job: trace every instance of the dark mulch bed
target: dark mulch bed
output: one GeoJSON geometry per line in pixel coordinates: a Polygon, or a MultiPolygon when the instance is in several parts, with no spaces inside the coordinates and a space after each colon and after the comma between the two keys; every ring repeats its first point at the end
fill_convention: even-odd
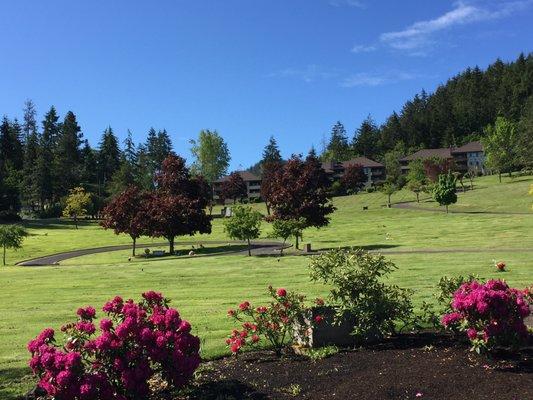
{"type": "Polygon", "coordinates": [[[530,348],[513,355],[501,352],[488,359],[469,351],[468,346],[452,341],[449,337],[431,334],[413,336],[403,336],[369,348],[341,352],[331,357],[314,362],[305,357],[290,355],[278,360],[269,352],[254,352],[241,355],[238,359],[228,358],[205,363],[194,386],[187,396],[182,396],[178,399],[287,399],[291,398],[312,399],[477,399],[533,399],[533,352],[530,348]]]}
{"type": "MultiPolygon", "coordinates": [[[[155,400],[186,400],[199,399],[206,400],[247,399],[261,400],[268,399],[340,399],[377,400],[430,399],[434,400],[465,399],[473,400],[482,399],[506,400],[533,399],[533,350],[531,346],[515,354],[502,351],[489,358],[470,352],[466,343],[459,343],[448,336],[427,333],[416,335],[404,335],[370,347],[340,352],[328,358],[312,361],[306,357],[288,354],[278,360],[269,350],[246,353],[237,358],[231,357],[204,363],[197,372],[197,378],[192,386],[178,396],[160,391],[155,400]]],[[[25,399],[36,399],[35,394],[29,394],[25,399]]]]}

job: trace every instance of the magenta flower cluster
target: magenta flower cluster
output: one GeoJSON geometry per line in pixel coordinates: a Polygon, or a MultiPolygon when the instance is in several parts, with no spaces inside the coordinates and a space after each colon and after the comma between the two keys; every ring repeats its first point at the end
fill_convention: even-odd
{"type": "Polygon", "coordinates": [[[191,334],[191,325],[181,318],[177,310],[168,306],[169,301],[163,297],[161,293],[151,291],[143,294],[143,300],[137,304],[132,300],[125,301],[117,296],[102,307],[107,316],[99,322],[99,334],[95,336],[97,330],[95,324],[96,312],[93,307],[80,308],[77,312],[78,318],[76,322],[65,325],[60,329],[66,334],[66,341],[62,347],[57,343],[54,330],[49,328],[44,330],[33,340],[29,342],[28,349],[32,355],[30,366],[34,373],[40,378],[39,385],[53,398],[59,400],[114,400],[143,399],[148,397],[150,390],[148,381],[157,373],[171,386],[177,388],[184,386],[189,382],[200,363],[199,349],[200,343],[199,338],[191,334]]]}
{"type": "Polygon", "coordinates": [[[515,346],[527,340],[528,332],[523,320],[530,314],[529,304],[532,300],[527,289],[523,291],[509,287],[503,280],[489,280],[485,284],[475,281],[464,283],[454,294],[451,306],[453,311],[443,316],[441,322],[445,327],[464,331],[476,350],[489,349],[498,345],[515,346]]]}

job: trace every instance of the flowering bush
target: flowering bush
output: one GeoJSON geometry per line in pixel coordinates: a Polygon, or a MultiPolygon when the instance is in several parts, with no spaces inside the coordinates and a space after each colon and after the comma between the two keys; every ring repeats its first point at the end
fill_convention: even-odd
{"type": "MultiPolygon", "coordinates": [[[[275,290],[271,285],[268,289],[270,294],[273,299],[268,306],[259,306],[254,308],[248,301],[241,303],[237,309],[230,309],[227,315],[242,324],[242,330],[234,329],[226,341],[232,353],[237,354],[245,346],[252,346],[258,344],[262,336],[274,349],[277,356],[280,356],[283,348],[288,338],[293,338],[298,325],[297,321],[301,320],[307,309],[305,305],[305,296],[288,291],[282,288],[275,290]]],[[[323,316],[317,315],[312,323],[320,323],[323,316]]],[[[324,303],[322,299],[316,299],[316,305],[323,305],[324,303]]]]}
{"type": "Polygon", "coordinates": [[[66,335],[64,346],[59,346],[55,338],[55,331],[49,328],[44,330],[33,340],[29,342],[28,349],[32,355],[30,366],[33,371],[40,379],[39,384],[49,395],[58,400],[88,399],[93,400],[108,400],[145,399],[149,393],[148,380],[157,373],[172,387],[181,387],[188,383],[200,362],[198,337],[191,335],[191,325],[186,321],[181,319],[177,310],[168,306],[169,301],[159,293],[151,291],[143,294],[143,300],[137,304],[132,300],[125,301],[117,296],[102,307],[108,317],[99,322],[99,335],[94,337],[97,329],[95,325],[96,311],[93,307],[80,308],[77,312],[78,321],[64,325],[61,329],[66,335]]]}
{"type": "Polygon", "coordinates": [[[522,291],[511,288],[502,280],[490,280],[483,284],[476,281],[464,283],[454,294],[452,304],[452,312],[443,315],[442,324],[447,328],[453,328],[465,332],[473,347],[476,351],[489,350],[497,345],[506,345],[515,347],[527,339],[528,333],[523,319],[530,314],[529,305],[532,299],[528,289],[522,291]]]}

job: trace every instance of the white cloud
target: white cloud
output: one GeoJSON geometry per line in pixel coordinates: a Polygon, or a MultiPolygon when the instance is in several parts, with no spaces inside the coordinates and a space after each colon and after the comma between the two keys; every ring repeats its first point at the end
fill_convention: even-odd
{"type": "Polygon", "coordinates": [[[413,50],[431,46],[435,41],[431,39],[431,35],[436,32],[452,28],[451,27],[469,24],[481,21],[493,20],[506,17],[516,12],[524,9],[533,3],[533,0],[514,1],[498,2],[490,7],[461,2],[455,3],[455,8],[436,18],[429,20],[419,21],[400,31],[387,32],[380,35],[380,41],[385,44],[395,49],[412,51],[413,50]]]}
{"type": "Polygon", "coordinates": [[[329,3],[332,6],[336,7],[347,6],[354,7],[362,9],[366,9],[366,4],[361,1],[355,0],[330,0],[329,3]]]}
{"type": "Polygon", "coordinates": [[[372,87],[395,83],[408,80],[416,79],[419,75],[411,73],[398,71],[391,71],[383,73],[367,73],[365,72],[357,73],[346,78],[341,82],[341,86],[349,88],[361,86],[372,87]]]}
{"type": "Polygon", "coordinates": [[[314,64],[310,64],[305,67],[301,68],[287,68],[283,70],[269,74],[269,77],[273,77],[290,78],[292,77],[300,79],[308,83],[313,82],[319,80],[323,80],[335,77],[338,74],[335,71],[326,69],[318,65],[314,64]]]}
{"type": "Polygon", "coordinates": [[[368,45],[370,46],[360,45],[354,45],[351,50],[351,52],[356,53],[363,53],[375,51],[377,49],[376,46],[368,45]]]}

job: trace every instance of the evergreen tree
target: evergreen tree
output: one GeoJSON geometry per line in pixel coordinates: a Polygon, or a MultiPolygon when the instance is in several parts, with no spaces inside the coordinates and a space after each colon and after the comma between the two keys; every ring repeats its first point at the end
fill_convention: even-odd
{"type": "Polygon", "coordinates": [[[80,154],[80,180],[81,186],[87,187],[91,187],[96,190],[96,185],[98,181],[98,164],[96,151],[92,149],[88,141],[89,140],[85,140],[81,149],[80,154]]]}
{"type": "Polygon", "coordinates": [[[148,134],[146,145],[146,150],[150,167],[150,171],[154,173],[160,170],[163,161],[168,156],[173,154],[172,147],[172,143],[170,138],[166,130],[161,130],[156,133],[155,129],[151,128],[148,134]]]}
{"type": "Polygon", "coordinates": [[[120,167],[120,150],[118,145],[118,141],[111,127],[108,127],[103,134],[99,144],[98,155],[98,181],[101,194],[107,190],[107,186],[113,175],[120,167]]]}
{"type": "Polygon", "coordinates": [[[32,210],[39,201],[39,195],[36,172],[36,168],[35,166],[38,158],[40,138],[37,128],[36,115],[36,110],[33,101],[29,100],[25,102],[24,114],[23,133],[25,138],[24,143],[24,155],[22,179],[22,197],[25,203],[29,205],[32,210]]]}
{"type": "Polygon", "coordinates": [[[331,133],[330,139],[327,145],[324,152],[321,156],[323,161],[345,161],[351,158],[352,154],[348,141],[346,134],[346,131],[342,123],[339,120],[333,127],[331,133]]]}
{"type": "Polygon", "coordinates": [[[379,142],[380,132],[370,115],[362,122],[362,123],[354,135],[352,143],[353,153],[371,158],[372,158],[379,153],[379,142]]]}
{"type": "Polygon", "coordinates": [[[269,142],[265,147],[263,151],[262,164],[269,163],[269,162],[280,163],[282,162],[282,159],[280,151],[274,136],[270,136],[269,142]]]}
{"type": "Polygon", "coordinates": [[[58,182],[58,195],[63,196],[68,194],[70,189],[74,188],[79,184],[81,169],[80,163],[81,159],[80,152],[80,147],[82,135],[81,130],[77,122],[76,117],[72,111],[68,111],[66,115],[59,134],[56,155],[56,174],[58,182]]]}
{"type": "Polygon", "coordinates": [[[47,114],[46,114],[42,123],[43,127],[43,131],[41,136],[34,174],[35,178],[36,192],[40,204],[41,210],[44,210],[46,204],[52,204],[59,199],[56,195],[57,183],[53,168],[54,155],[56,150],[57,139],[59,134],[60,128],[58,122],[59,118],[53,105],[47,114]]]}

